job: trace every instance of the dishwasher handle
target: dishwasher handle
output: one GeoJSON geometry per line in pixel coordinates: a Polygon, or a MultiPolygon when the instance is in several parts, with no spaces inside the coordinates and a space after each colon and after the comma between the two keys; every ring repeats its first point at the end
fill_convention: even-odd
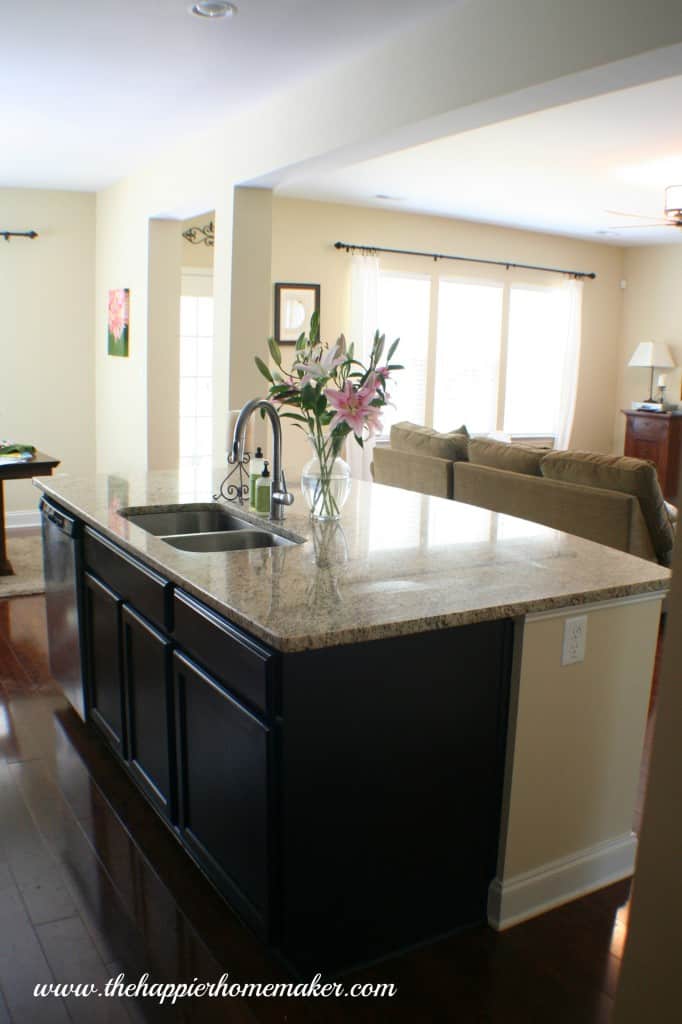
{"type": "Polygon", "coordinates": [[[76,521],[45,499],[43,498],[40,503],[40,510],[43,518],[47,520],[55,527],[68,536],[73,537],[76,531],[76,521]]]}

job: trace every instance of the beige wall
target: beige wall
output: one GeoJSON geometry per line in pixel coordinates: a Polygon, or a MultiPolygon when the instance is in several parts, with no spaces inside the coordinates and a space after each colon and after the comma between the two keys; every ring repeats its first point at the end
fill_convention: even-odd
{"type": "MultiPolygon", "coordinates": [[[[272,280],[321,283],[321,324],[323,337],[329,340],[350,329],[350,257],[332,247],[337,240],[388,247],[424,250],[594,271],[597,280],[585,282],[583,310],[583,347],[572,447],[608,452],[613,448],[613,411],[618,400],[617,374],[620,346],[622,294],[619,284],[622,273],[622,249],[552,235],[520,231],[463,221],[354,206],[275,197],[273,203],[272,280]]],[[[443,276],[453,272],[452,266],[415,257],[400,257],[381,254],[381,267],[443,276]]],[[[477,277],[507,274],[514,280],[546,280],[545,276],[518,271],[491,270],[475,264],[457,264],[455,274],[477,277]]],[[[287,464],[292,472],[298,472],[305,449],[290,425],[287,429],[287,464]]],[[[260,352],[264,355],[266,351],[263,337],[260,352]]],[[[453,423],[459,420],[454,409],[453,423]]]]}
{"type": "Polygon", "coordinates": [[[95,337],[103,330],[107,289],[118,286],[131,289],[131,357],[126,360],[108,358],[100,346],[96,357],[97,465],[101,471],[145,469],[147,449],[147,270],[148,224],[151,217],[192,217],[204,210],[215,210],[215,452],[224,446],[230,360],[241,358],[230,345],[230,325],[233,187],[285,180],[289,168],[336,166],[519,114],[675,73],[675,42],[682,37],[682,10],[672,12],[668,0],[651,0],[645,11],[638,0],[604,0],[598,15],[609,25],[617,7],[619,32],[595,31],[594,0],[580,0],[569,8],[559,0],[516,0],[513,18],[500,18],[498,0],[480,0],[475,4],[457,5],[398,37],[392,37],[343,64],[329,66],[312,81],[308,77],[269,99],[165,148],[131,176],[98,195],[95,337]],[[533,24],[534,46],[528,47],[527,24],[533,24]]]}
{"type": "Polygon", "coordinates": [[[181,278],[181,261],[185,244],[181,234],[184,226],[173,220],[150,220],[149,228],[148,335],[147,376],[148,429],[147,438],[147,463],[149,469],[167,469],[177,467],[179,454],[179,333],[181,278]]]}
{"type": "Polygon", "coordinates": [[[682,858],[682,698],[682,547],[678,535],[673,564],[673,580],[667,621],[648,785],[634,885],[629,930],[614,1015],[614,1024],[640,1024],[644,1021],[666,1024],[680,1020],[679,924],[682,914],[682,886],[679,881],[682,858]]]}
{"type": "Polygon", "coordinates": [[[670,401],[680,402],[682,376],[682,244],[675,244],[629,248],[624,251],[623,276],[627,283],[624,293],[623,322],[618,365],[619,398],[614,425],[616,450],[622,453],[625,429],[625,419],[619,409],[629,408],[633,400],[641,400],[648,395],[650,372],[643,368],[629,368],[627,364],[639,342],[653,339],[667,343],[677,364],[677,369],[655,372],[654,385],[660,372],[665,372],[668,382],[667,396],[670,401]]]}
{"type": "Polygon", "coordinates": [[[593,610],[579,608],[547,617],[529,617],[524,626],[517,709],[511,724],[514,751],[508,751],[505,828],[497,874],[504,881],[631,834],[661,607],[660,601],[631,602],[593,610]],[[587,614],[586,658],[582,663],[560,666],[565,618],[580,614],[587,614]]]}
{"type": "MultiPolygon", "coordinates": [[[[0,189],[0,227],[18,231],[34,229],[40,234],[36,240],[0,240],[0,437],[31,443],[63,461],[59,471],[83,474],[94,470],[94,370],[93,309],[95,230],[95,195],[74,192],[0,189]]],[[[39,496],[28,480],[5,485],[6,503],[9,512],[36,509],[39,496]]],[[[106,334],[99,334],[98,343],[106,349],[106,334]]]]}

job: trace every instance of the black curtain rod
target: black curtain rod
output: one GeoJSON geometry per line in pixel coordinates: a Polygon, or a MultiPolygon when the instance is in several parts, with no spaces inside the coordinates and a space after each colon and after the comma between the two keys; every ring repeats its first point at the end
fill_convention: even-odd
{"type": "Polygon", "coordinates": [[[33,231],[19,232],[3,230],[0,229],[0,237],[4,237],[5,241],[9,241],[10,237],[24,237],[32,239],[38,237],[37,232],[33,231]]]}
{"type": "Polygon", "coordinates": [[[359,245],[337,241],[333,246],[338,250],[342,249],[348,252],[359,251],[357,252],[377,253],[381,252],[402,255],[407,255],[431,258],[435,261],[442,260],[460,261],[505,267],[507,269],[525,269],[550,273],[565,274],[577,279],[583,278],[596,279],[596,273],[533,265],[501,260],[495,260],[462,256],[455,256],[446,254],[363,245],[359,245]]]}

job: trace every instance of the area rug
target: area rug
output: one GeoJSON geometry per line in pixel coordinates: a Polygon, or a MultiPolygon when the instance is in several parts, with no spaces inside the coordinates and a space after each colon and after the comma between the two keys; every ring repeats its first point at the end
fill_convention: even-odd
{"type": "Polygon", "coordinates": [[[0,576],[0,599],[8,597],[43,593],[45,589],[42,566],[41,532],[21,532],[12,530],[7,533],[7,555],[14,570],[14,576],[0,576]]]}

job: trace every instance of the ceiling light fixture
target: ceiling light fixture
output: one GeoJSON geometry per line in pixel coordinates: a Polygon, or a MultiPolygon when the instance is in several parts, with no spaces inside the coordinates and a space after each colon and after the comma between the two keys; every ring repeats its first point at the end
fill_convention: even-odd
{"type": "Polygon", "coordinates": [[[221,2],[221,0],[199,0],[190,7],[190,12],[198,17],[210,19],[228,18],[233,16],[237,13],[238,9],[233,3],[227,2],[221,2]]]}

